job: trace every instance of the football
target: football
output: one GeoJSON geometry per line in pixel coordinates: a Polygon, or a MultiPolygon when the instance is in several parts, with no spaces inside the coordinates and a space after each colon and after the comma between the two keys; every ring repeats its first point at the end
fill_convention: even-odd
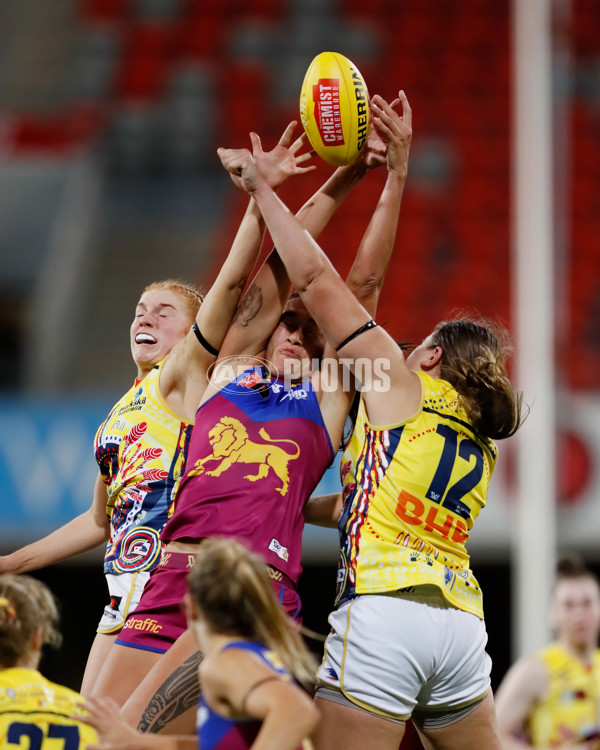
{"type": "Polygon", "coordinates": [[[369,99],[367,87],[361,73],[351,61],[340,53],[327,51],[319,54],[312,61],[305,75],[300,94],[300,116],[302,124],[312,147],[320,157],[330,164],[336,166],[351,164],[358,156],[366,141],[369,129],[369,99]]]}

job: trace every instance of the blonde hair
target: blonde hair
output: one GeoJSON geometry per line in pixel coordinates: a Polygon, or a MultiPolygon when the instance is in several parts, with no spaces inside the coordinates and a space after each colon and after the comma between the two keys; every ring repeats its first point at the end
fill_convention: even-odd
{"type": "Polygon", "coordinates": [[[439,322],[431,336],[430,347],[442,347],[441,377],[454,386],[474,428],[479,435],[494,439],[502,439],[513,435],[522,423],[522,393],[516,392],[506,370],[507,360],[512,351],[508,333],[501,325],[485,319],[458,318],[453,320],[439,322]]]}
{"type": "Polygon", "coordinates": [[[180,295],[185,302],[191,320],[195,319],[201,304],[204,300],[204,296],[196,286],[179,279],[167,279],[157,282],[153,282],[145,287],[142,292],[142,296],[145,292],[159,290],[168,290],[180,295]]]}
{"type": "Polygon", "coordinates": [[[314,681],[317,666],[312,655],[302,640],[297,628],[285,612],[276,598],[264,561],[233,538],[211,538],[203,541],[199,549],[195,563],[189,574],[187,583],[189,594],[200,610],[202,617],[213,632],[226,635],[237,636],[261,643],[279,655],[283,663],[299,682],[309,687],[314,681]]]}
{"type": "Polygon", "coordinates": [[[57,604],[50,590],[41,582],[28,575],[0,575],[0,665],[6,668],[14,666],[30,651],[32,636],[36,630],[41,629],[43,644],[59,645],[62,639],[57,629],[58,615],[57,604]]]}

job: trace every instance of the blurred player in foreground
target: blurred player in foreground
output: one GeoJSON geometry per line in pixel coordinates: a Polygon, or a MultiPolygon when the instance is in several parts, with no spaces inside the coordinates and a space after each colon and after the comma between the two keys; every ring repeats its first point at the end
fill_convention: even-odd
{"type": "Polygon", "coordinates": [[[497,692],[496,705],[503,746],[507,750],[520,750],[524,748],[560,748],[564,750],[600,750],[600,651],[597,647],[600,630],[600,587],[597,579],[578,558],[565,557],[559,563],[552,599],[551,622],[556,632],[556,640],[544,649],[518,660],[507,673],[497,692]]]}
{"type": "Polygon", "coordinates": [[[79,750],[97,739],[95,731],[81,721],[80,717],[84,712],[80,706],[81,696],[68,688],[49,682],[38,670],[42,649],[45,644],[57,645],[61,641],[56,626],[58,612],[53,596],[44,584],[28,576],[0,575],[0,748],[16,747],[37,750],[48,747],[79,750]]]}
{"type": "Polygon", "coordinates": [[[119,717],[119,706],[111,698],[89,699],[90,722],[97,730],[102,740],[101,750],[168,748],[184,750],[200,747],[204,750],[268,750],[296,750],[311,747],[304,740],[317,724],[318,712],[309,696],[299,685],[310,688],[316,667],[295,626],[275,597],[265,563],[245,547],[232,539],[206,539],[200,546],[194,565],[189,574],[185,604],[189,625],[204,656],[199,668],[203,689],[197,716],[198,737],[175,737],[140,734],[119,717]]]}

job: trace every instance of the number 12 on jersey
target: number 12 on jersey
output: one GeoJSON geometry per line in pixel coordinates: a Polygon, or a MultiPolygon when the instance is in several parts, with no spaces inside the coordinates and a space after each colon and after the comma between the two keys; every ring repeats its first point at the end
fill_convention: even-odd
{"type": "Polygon", "coordinates": [[[400,492],[395,514],[406,523],[412,526],[423,526],[429,532],[436,531],[453,542],[464,543],[468,537],[467,525],[462,519],[471,520],[471,514],[469,506],[462,499],[479,484],[483,475],[484,465],[483,450],[476,442],[467,437],[463,437],[448,425],[439,424],[436,431],[444,440],[441,456],[431,482],[425,494],[426,498],[452,513],[442,515],[436,507],[427,507],[424,502],[405,490],[400,492]],[[474,464],[468,472],[450,486],[450,481],[457,462],[465,462],[470,465],[474,458],[474,464]]]}

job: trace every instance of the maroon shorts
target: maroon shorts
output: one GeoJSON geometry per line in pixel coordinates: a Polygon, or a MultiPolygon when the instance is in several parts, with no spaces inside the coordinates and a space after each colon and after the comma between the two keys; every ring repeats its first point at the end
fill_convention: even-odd
{"type": "MultiPolygon", "coordinates": [[[[120,645],[161,653],[166,652],[175,641],[187,628],[186,618],[183,608],[183,599],[186,591],[187,575],[195,560],[195,554],[163,552],[159,565],[153,569],[146,584],[140,601],[134,611],[127,618],[115,642],[120,645]]],[[[269,567],[269,572],[275,593],[287,613],[296,621],[300,622],[301,603],[292,581],[284,574],[279,571],[269,567]]]]}
{"type": "Polygon", "coordinates": [[[301,624],[302,620],[301,615],[301,601],[296,589],[294,582],[285,574],[269,565],[267,568],[275,594],[277,597],[286,613],[296,622],[301,624]]]}

